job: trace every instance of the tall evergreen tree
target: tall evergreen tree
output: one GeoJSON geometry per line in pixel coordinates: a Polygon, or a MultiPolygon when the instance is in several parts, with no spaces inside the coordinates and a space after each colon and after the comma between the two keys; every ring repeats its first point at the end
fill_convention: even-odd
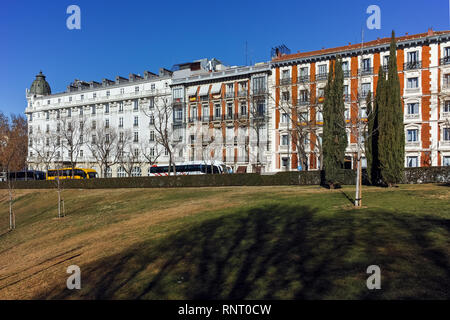
{"type": "Polygon", "coordinates": [[[334,188],[342,183],[340,180],[339,172],[343,167],[345,156],[345,150],[347,146],[347,135],[345,127],[345,108],[343,96],[343,78],[342,62],[339,57],[334,64],[331,64],[327,84],[325,90],[325,99],[323,109],[324,126],[323,129],[323,145],[324,161],[325,179],[330,188],[334,188]]]}
{"type": "Polygon", "coordinates": [[[404,166],[404,154],[405,138],[403,122],[403,114],[400,90],[400,85],[397,68],[396,47],[395,34],[393,30],[390,48],[389,66],[388,77],[385,88],[386,99],[386,103],[380,105],[379,114],[379,148],[378,148],[381,172],[381,177],[384,184],[391,186],[402,181],[404,166]]]}
{"type": "Polygon", "coordinates": [[[367,137],[365,141],[365,153],[367,161],[367,169],[369,180],[372,184],[378,184],[380,180],[380,164],[378,151],[379,135],[379,114],[380,106],[386,104],[386,94],[385,90],[386,76],[382,67],[379,68],[377,87],[376,90],[376,96],[373,105],[371,94],[368,95],[366,102],[368,113],[368,124],[367,137]]]}

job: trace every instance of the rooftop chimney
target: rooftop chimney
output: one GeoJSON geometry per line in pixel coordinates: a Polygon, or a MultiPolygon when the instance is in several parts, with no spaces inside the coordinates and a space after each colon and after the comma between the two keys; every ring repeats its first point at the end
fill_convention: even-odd
{"type": "Polygon", "coordinates": [[[430,29],[429,27],[428,32],[428,36],[433,36],[434,34],[434,32],[431,27],[430,29]]]}

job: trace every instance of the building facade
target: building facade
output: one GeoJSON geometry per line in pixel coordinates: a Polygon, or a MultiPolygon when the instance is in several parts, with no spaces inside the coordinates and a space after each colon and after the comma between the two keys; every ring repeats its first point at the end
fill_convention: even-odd
{"type": "MultiPolygon", "coordinates": [[[[117,76],[115,80],[103,79],[101,83],[76,80],[62,93],[52,94],[44,75],[40,73],[26,94],[28,104],[26,110],[29,132],[29,146],[28,163],[30,168],[37,169],[72,165],[94,168],[104,176],[134,176],[147,175],[151,166],[167,164],[171,155],[176,162],[209,160],[224,162],[238,172],[272,172],[292,170],[316,170],[321,168],[322,158],[321,140],[323,120],[322,109],[324,90],[331,64],[338,56],[342,58],[344,73],[344,91],[348,137],[348,147],[346,153],[346,167],[354,168],[358,145],[354,126],[366,118],[365,98],[369,91],[375,95],[379,68],[388,68],[390,37],[365,43],[292,54],[278,54],[270,62],[240,67],[229,67],[214,59],[204,59],[177,65],[171,70],[161,69],[157,75],[146,71],[143,76],[132,74],[127,78],[117,76]],[[162,141],[163,132],[167,132],[170,142],[162,141]]],[[[450,32],[435,32],[430,29],[427,33],[397,37],[397,63],[401,89],[405,130],[405,167],[450,165],[450,32]]]]}
{"type": "MultiPolygon", "coordinates": [[[[352,127],[358,120],[366,117],[365,97],[369,91],[375,95],[379,68],[388,69],[390,37],[366,43],[302,53],[291,54],[275,57],[271,64],[275,71],[275,129],[276,133],[275,148],[275,172],[288,168],[292,170],[298,167],[300,153],[307,153],[307,165],[310,170],[320,168],[320,153],[322,117],[321,103],[331,62],[340,56],[343,62],[344,76],[344,91],[348,137],[347,160],[348,167],[355,167],[354,159],[357,151],[357,138],[352,127]],[[307,138],[304,150],[299,151],[298,144],[288,141],[289,126],[302,121],[307,122],[307,127],[311,132],[307,138]],[[291,112],[292,117],[282,115],[291,112]]],[[[405,146],[405,167],[450,165],[450,138],[449,134],[450,106],[449,86],[450,82],[450,32],[435,32],[430,29],[427,33],[397,37],[397,63],[401,89],[406,141],[405,146]]]]}

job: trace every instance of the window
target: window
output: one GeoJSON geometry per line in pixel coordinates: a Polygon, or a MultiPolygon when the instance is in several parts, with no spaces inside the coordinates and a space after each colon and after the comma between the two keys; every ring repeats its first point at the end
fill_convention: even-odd
{"type": "Polygon", "coordinates": [[[450,166],[450,156],[444,156],[443,159],[443,166],[450,166]]]}
{"type": "Polygon", "coordinates": [[[151,84],[151,90],[154,91],[155,89],[155,84],[151,84]]]}
{"type": "Polygon", "coordinates": [[[371,67],[371,62],[370,58],[367,58],[362,60],[362,67],[363,71],[369,71],[371,67]]]}
{"type": "Polygon", "coordinates": [[[33,115],[31,112],[29,116],[29,120],[31,123],[33,119],[33,115]]]}
{"type": "Polygon", "coordinates": [[[360,110],[360,115],[359,113],[360,118],[367,118],[367,108],[365,107],[361,107],[360,110]]]}
{"type": "Polygon", "coordinates": [[[106,97],[109,97],[110,95],[110,91],[108,91],[110,90],[106,91],[106,97]]]}
{"type": "Polygon", "coordinates": [[[133,122],[134,127],[137,127],[139,124],[139,120],[138,116],[134,116],[134,124],[133,122]]]}
{"type": "Polygon", "coordinates": [[[207,105],[203,105],[203,118],[206,119],[209,117],[209,106],[207,105]]]}
{"type": "Polygon", "coordinates": [[[105,106],[105,114],[109,114],[109,103],[106,103],[105,106]]]}
{"type": "Polygon", "coordinates": [[[407,59],[408,62],[413,63],[417,62],[418,60],[418,51],[411,51],[413,52],[408,52],[407,59]]]}
{"type": "MultiPolygon", "coordinates": [[[[183,110],[181,108],[177,108],[176,110],[175,108],[175,120],[179,122],[183,120],[183,110]]],[[[155,116],[151,115],[150,120],[154,122],[154,117],[155,116]]]]}
{"type": "Polygon", "coordinates": [[[72,97],[69,97],[69,102],[72,102],[72,97]]]}
{"type": "Polygon", "coordinates": [[[138,142],[139,141],[138,132],[134,132],[134,135],[133,142],[138,142]]]}
{"type": "Polygon", "coordinates": [[[367,96],[369,91],[371,91],[371,83],[363,83],[361,86],[362,96],[365,97],[367,96]]]}
{"type": "Polygon", "coordinates": [[[60,123],[57,123],[57,128],[56,130],[59,134],[61,126],[60,123]]]}
{"type": "Polygon", "coordinates": [[[119,177],[126,177],[126,175],[127,175],[125,170],[124,167],[123,168],[122,166],[118,168],[117,175],[119,177]]]}
{"type": "Polygon", "coordinates": [[[324,97],[324,88],[318,88],[318,95],[319,99],[320,97],[324,97]]]}
{"type": "Polygon", "coordinates": [[[60,119],[60,110],[57,110],[56,113],[56,118],[59,119],[60,119]]]}
{"type": "Polygon", "coordinates": [[[67,111],[68,115],[67,115],[70,119],[71,115],[71,108],[67,109],[67,111]]]}
{"type": "Polygon", "coordinates": [[[282,123],[283,123],[287,124],[289,119],[288,115],[287,113],[283,113],[282,116],[282,123]]]}
{"type": "Polygon", "coordinates": [[[286,91],[282,93],[282,100],[286,102],[288,102],[290,98],[290,92],[288,91],[286,91]]]}
{"type": "Polygon", "coordinates": [[[152,131],[150,131],[150,142],[154,142],[155,140],[155,133],[152,129],[152,131]]]}
{"type": "Polygon", "coordinates": [[[96,121],[94,121],[96,120],[92,121],[92,129],[96,129],[96,121]]]}
{"type": "Polygon", "coordinates": [[[96,142],[96,135],[94,135],[96,134],[92,135],[92,140],[91,140],[94,145],[96,142]]]}
{"type": "Polygon", "coordinates": [[[240,114],[245,116],[246,114],[247,116],[247,105],[244,101],[242,104],[241,102],[240,109],[240,114]]]}
{"type": "Polygon", "coordinates": [[[346,71],[349,71],[349,65],[348,61],[344,61],[343,63],[342,61],[342,68],[345,74],[346,71]]]}
{"type": "Polygon", "coordinates": [[[110,123],[109,119],[106,119],[105,122],[105,128],[109,128],[110,127],[110,123]]]}
{"type": "Polygon", "coordinates": [[[135,89],[135,93],[139,93],[139,86],[136,86],[135,89]]]}
{"type": "Polygon", "coordinates": [[[407,81],[407,88],[410,89],[418,88],[418,77],[414,77],[412,78],[408,78],[407,81]]]}
{"type": "Polygon", "coordinates": [[[283,70],[282,73],[282,79],[288,79],[290,76],[290,70],[283,70]]]}
{"type": "Polygon", "coordinates": [[[407,167],[418,167],[418,157],[416,156],[408,156],[407,159],[407,167]]]}
{"type": "Polygon", "coordinates": [[[265,114],[265,101],[263,100],[258,100],[257,103],[257,115],[260,116],[264,116],[265,114]]]}
{"type": "Polygon", "coordinates": [[[449,88],[450,86],[450,74],[444,74],[443,77],[443,84],[444,88],[449,88]]]}
{"type": "Polygon", "coordinates": [[[289,136],[287,135],[282,135],[282,145],[284,146],[288,146],[289,142],[289,136]]]}
{"type": "Polygon", "coordinates": [[[123,103],[121,100],[119,103],[119,112],[122,113],[123,111],[123,103]]]}
{"type": "Polygon", "coordinates": [[[82,95],[84,94],[80,95],[80,100],[84,100],[84,95],[82,95]]]}
{"type": "Polygon", "coordinates": [[[415,114],[419,114],[419,104],[417,103],[408,103],[407,106],[407,114],[411,115],[415,114]]]}
{"type": "Polygon", "coordinates": [[[138,157],[139,155],[139,149],[135,148],[133,151],[134,155],[134,157],[138,157]]]}
{"type": "Polygon", "coordinates": [[[83,107],[80,107],[79,110],[79,115],[82,116],[83,114],[83,107]]]}
{"type": "Polygon", "coordinates": [[[327,65],[325,64],[321,64],[323,65],[319,65],[318,68],[318,74],[321,75],[325,75],[327,72],[327,65]]]}
{"type": "Polygon", "coordinates": [[[105,143],[109,143],[110,141],[110,134],[105,134],[105,143]]]}
{"type": "Polygon", "coordinates": [[[50,130],[49,125],[48,123],[46,126],[46,133],[49,133],[50,130]]]}
{"type": "Polygon", "coordinates": [[[153,156],[151,157],[155,156],[155,147],[151,147],[150,150],[150,156],[153,156]]]}
{"type": "Polygon", "coordinates": [[[93,97],[95,100],[96,97],[96,93],[93,93],[93,97]]]}
{"type": "Polygon", "coordinates": [[[307,102],[308,100],[308,90],[300,90],[299,97],[299,101],[302,102],[307,102]]]}
{"type": "Polygon", "coordinates": [[[93,105],[91,107],[91,114],[94,115],[96,114],[96,107],[97,106],[93,105]]]}
{"type": "Polygon", "coordinates": [[[119,142],[122,142],[120,143],[124,142],[124,134],[125,133],[121,132],[119,134],[119,142]]]}
{"type": "Polygon", "coordinates": [[[138,100],[134,100],[133,111],[138,111],[138,100]]]}
{"type": "Polygon", "coordinates": [[[221,117],[221,108],[220,104],[215,104],[215,118],[217,119],[221,117]]]}
{"type": "Polygon", "coordinates": [[[123,117],[119,117],[119,128],[123,128],[123,117]]]}
{"type": "Polygon", "coordinates": [[[150,125],[154,125],[155,121],[155,118],[153,114],[150,114],[149,119],[149,123],[150,125]]]}
{"type": "Polygon", "coordinates": [[[153,109],[154,107],[155,100],[154,97],[150,97],[149,102],[149,109],[153,109]]]}
{"type": "Polygon", "coordinates": [[[83,139],[84,139],[83,135],[80,135],[80,139],[78,140],[80,140],[80,144],[83,144],[84,143],[83,139]]]}
{"type": "Polygon", "coordinates": [[[175,100],[179,100],[182,101],[183,99],[183,88],[177,88],[173,89],[173,96],[175,100]]]}
{"type": "Polygon", "coordinates": [[[383,66],[387,67],[389,63],[389,55],[387,55],[383,57],[383,66]]]}
{"type": "Polygon", "coordinates": [[[445,113],[449,113],[450,111],[450,100],[446,101],[445,100],[443,112],[445,113]]]}
{"type": "Polygon", "coordinates": [[[80,157],[83,157],[84,155],[82,148],[80,151],[80,157]]]}
{"type": "Polygon", "coordinates": [[[418,129],[408,129],[407,132],[407,142],[417,142],[418,140],[418,129]]]}
{"type": "Polygon", "coordinates": [[[321,122],[323,121],[323,115],[321,111],[317,111],[316,116],[316,121],[321,122]]]}
{"type": "Polygon", "coordinates": [[[132,170],[132,174],[131,172],[132,177],[140,177],[142,174],[141,168],[139,167],[133,167],[132,170]]]}
{"type": "Polygon", "coordinates": [[[256,93],[262,93],[266,91],[266,78],[264,77],[257,77],[253,78],[253,92],[256,93]]]}
{"type": "Polygon", "coordinates": [[[227,106],[227,116],[228,118],[232,118],[233,112],[233,105],[232,103],[228,103],[227,106]]]}
{"type": "Polygon", "coordinates": [[[450,141],[450,128],[443,128],[443,140],[446,141],[450,141]]]}

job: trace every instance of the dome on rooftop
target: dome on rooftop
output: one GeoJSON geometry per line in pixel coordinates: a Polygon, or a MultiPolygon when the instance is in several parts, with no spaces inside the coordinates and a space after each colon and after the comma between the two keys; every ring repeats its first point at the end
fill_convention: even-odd
{"type": "Polygon", "coordinates": [[[44,79],[46,78],[44,74],[43,74],[41,70],[40,72],[37,76],[36,74],[36,78],[33,82],[30,89],[30,94],[37,95],[49,95],[51,94],[51,90],[50,86],[46,80],[44,79]]]}

